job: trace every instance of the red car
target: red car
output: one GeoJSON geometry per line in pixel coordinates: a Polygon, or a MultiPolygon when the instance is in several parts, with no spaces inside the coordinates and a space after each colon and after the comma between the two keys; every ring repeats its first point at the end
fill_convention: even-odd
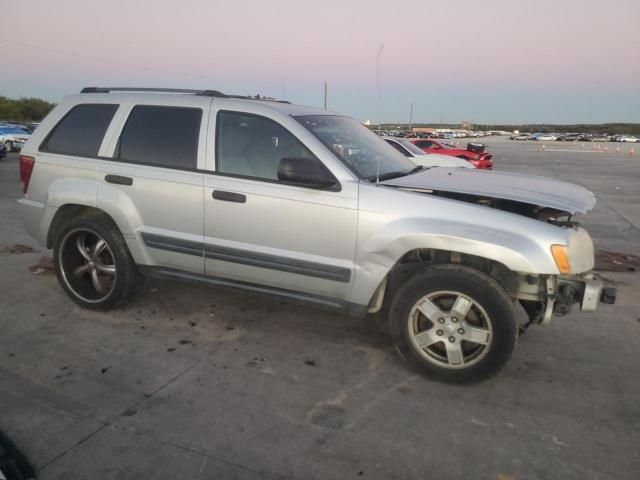
{"type": "Polygon", "coordinates": [[[477,169],[493,169],[492,154],[484,152],[484,146],[477,144],[468,144],[466,149],[452,147],[431,139],[418,139],[408,139],[408,140],[427,153],[434,153],[453,156],[467,160],[473,164],[477,169]]]}

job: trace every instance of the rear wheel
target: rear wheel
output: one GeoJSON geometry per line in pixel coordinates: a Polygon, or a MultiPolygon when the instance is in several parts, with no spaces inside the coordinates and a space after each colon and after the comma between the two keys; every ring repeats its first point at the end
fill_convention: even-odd
{"type": "Polygon", "coordinates": [[[59,282],[70,298],[83,307],[92,309],[107,310],[126,300],[139,288],[143,279],[137,270],[124,241],[116,225],[107,216],[97,215],[97,216],[77,218],[68,224],[57,237],[54,244],[54,266],[59,282]]]}
{"type": "Polygon", "coordinates": [[[390,329],[396,345],[404,357],[426,374],[447,382],[464,383],[479,381],[496,374],[508,361],[515,347],[518,332],[513,301],[500,285],[488,275],[474,269],[457,265],[436,265],[428,268],[410,278],[404,286],[400,288],[393,301],[390,314],[390,329]]]}

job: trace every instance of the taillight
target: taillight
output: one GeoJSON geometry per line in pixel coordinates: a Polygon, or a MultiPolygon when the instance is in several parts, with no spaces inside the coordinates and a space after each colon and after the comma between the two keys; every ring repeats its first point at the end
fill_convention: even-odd
{"type": "Polygon", "coordinates": [[[35,162],[35,158],[28,156],[20,155],[20,178],[23,185],[23,193],[27,193],[28,188],[31,176],[35,162]]]}

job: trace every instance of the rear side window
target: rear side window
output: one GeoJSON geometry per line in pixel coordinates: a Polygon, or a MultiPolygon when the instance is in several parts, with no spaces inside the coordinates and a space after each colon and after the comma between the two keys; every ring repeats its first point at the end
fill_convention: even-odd
{"type": "Polygon", "coordinates": [[[96,157],[106,131],[118,107],[118,104],[82,104],[76,106],[68,112],[47,137],[40,147],[40,151],[77,156],[96,157]]]}
{"type": "Polygon", "coordinates": [[[181,169],[195,169],[197,165],[197,152],[202,110],[193,108],[153,106],[136,106],[132,110],[120,136],[118,157],[121,161],[146,164],[181,169]]]}

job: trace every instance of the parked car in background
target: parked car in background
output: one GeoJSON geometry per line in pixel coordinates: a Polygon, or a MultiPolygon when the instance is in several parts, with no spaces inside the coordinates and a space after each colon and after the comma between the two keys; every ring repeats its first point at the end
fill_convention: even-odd
{"type": "Polygon", "coordinates": [[[5,124],[0,126],[0,142],[4,144],[7,152],[20,151],[30,136],[29,133],[18,127],[11,125],[5,124]]]}
{"type": "Polygon", "coordinates": [[[634,136],[622,135],[624,136],[617,137],[619,138],[615,141],[621,142],[625,142],[634,143],[640,142],[640,139],[634,136]]]}
{"type": "Polygon", "coordinates": [[[407,139],[412,143],[427,153],[433,153],[457,157],[471,162],[478,169],[493,169],[492,154],[484,152],[484,145],[468,143],[466,149],[452,147],[432,139],[407,139]],[[469,148],[474,148],[473,145],[481,146],[474,151],[469,148]]]}
{"type": "Polygon", "coordinates": [[[429,167],[472,168],[477,168],[469,161],[461,158],[438,154],[427,153],[406,139],[384,138],[385,141],[405,156],[409,158],[418,165],[429,167]]]}
{"type": "Polygon", "coordinates": [[[20,126],[20,127],[28,133],[31,134],[36,129],[39,124],[39,122],[33,122],[28,124],[20,126]]]}
{"type": "Polygon", "coordinates": [[[557,141],[561,141],[570,142],[578,141],[581,138],[582,134],[576,133],[570,133],[566,134],[562,134],[557,137],[557,141]]]}
{"type": "Polygon", "coordinates": [[[605,134],[595,134],[591,136],[591,141],[594,142],[608,142],[609,140],[609,136],[605,134]]]}
{"type": "Polygon", "coordinates": [[[4,158],[6,155],[6,148],[4,144],[5,143],[0,143],[0,159],[4,158]]]}
{"type": "Polygon", "coordinates": [[[521,134],[516,134],[511,136],[510,139],[513,140],[521,141],[530,139],[531,135],[527,133],[519,133],[521,134]]]}
{"type": "Polygon", "coordinates": [[[552,134],[546,133],[535,133],[530,136],[529,140],[540,141],[555,141],[557,137],[557,136],[552,134]]]}

